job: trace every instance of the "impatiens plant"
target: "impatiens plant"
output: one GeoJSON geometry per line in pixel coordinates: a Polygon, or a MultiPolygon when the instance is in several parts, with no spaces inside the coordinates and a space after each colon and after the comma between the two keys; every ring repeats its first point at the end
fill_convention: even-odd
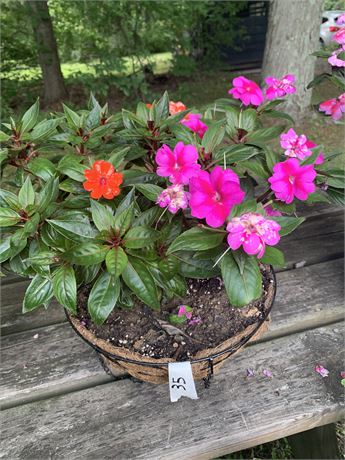
{"type": "MultiPolygon", "coordinates": [[[[65,105],[62,113],[51,114],[47,119],[40,118],[38,101],[18,120],[3,124],[1,157],[4,187],[0,192],[0,224],[2,231],[0,254],[3,269],[32,279],[24,297],[23,312],[31,311],[40,306],[47,308],[53,297],[70,312],[77,313],[78,289],[88,285],[88,310],[95,324],[103,323],[114,308],[129,308],[139,301],[154,309],[159,309],[162,301],[185,296],[188,278],[221,277],[232,306],[241,307],[262,295],[261,263],[284,265],[283,253],[276,247],[282,237],[294,230],[304,219],[296,215],[299,200],[311,204],[317,201],[343,203],[343,184],[338,171],[329,162],[337,156],[288,127],[294,120],[277,109],[283,98],[294,91],[294,76],[287,75],[281,79],[270,77],[265,90],[244,77],[235,77],[229,97],[217,101],[202,110],[187,109],[181,102],[170,102],[167,94],[151,104],[139,102],[135,112],[126,111],[111,116],[91,95],[89,109],[76,112],[65,105]],[[269,143],[280,139],[281,147],[272,148],[269,143]],[[282,124],[267,125],[270,118],[278,119],[282,124]]],[[[184,305],[170,317],[172,322],[189,321],[196,325],[201,320],[184,305]]]]}

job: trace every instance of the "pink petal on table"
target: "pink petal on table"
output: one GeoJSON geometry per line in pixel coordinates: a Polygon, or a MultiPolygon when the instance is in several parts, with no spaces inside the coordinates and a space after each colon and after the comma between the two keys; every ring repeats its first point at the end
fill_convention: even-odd
{"type": "Polygon", "coordinates": [[[345,377],[345,371],[341,371],[343,372],[340,372],[340,374],[343,380],[345,377]]]}
{"type": "Polygon", "coordinates": [[[316,365],[315,370],[318,373],[323,377],[327,377],[329,375],[329,371],[327,369],[320,365],[316,365]]]}
{"type": "Polygon", "coordinates": [[[273,373],[269,370],[268,369],[264,369],[263,371],[263,375],[270,378],[273,377],[273,373]]]}

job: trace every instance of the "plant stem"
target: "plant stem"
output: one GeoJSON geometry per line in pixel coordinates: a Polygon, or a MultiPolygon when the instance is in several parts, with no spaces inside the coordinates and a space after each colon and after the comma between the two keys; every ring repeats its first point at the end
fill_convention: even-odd
{"type": "Polygon", "coordinates": [[[158,219],[155,226],[155,230],[156,228],[157,230],[158,224],[167,210],[168,210],[168,207],[166,207],[163,211],[159,218],[158,219]]]}
{"type": "Polygon", "coordinates": [[[224,253],[220,256],[214,264],[212,268],[214,268],[226,254],[231,248],[229,246],[224,253]]]}

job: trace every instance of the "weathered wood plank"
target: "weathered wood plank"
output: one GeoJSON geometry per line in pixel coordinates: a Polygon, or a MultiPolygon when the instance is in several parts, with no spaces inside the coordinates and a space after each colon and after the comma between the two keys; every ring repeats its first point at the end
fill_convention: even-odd
{"type": "MultiPolygon", "coordinates": [[[[67,392],[80,388],[106,382],[110,379],[104,372],[94,351],[78,337],[67,323],[11,335],[2,338],[2,383],[0,389],[0,399],[6,407],[57,394],[67,392]]],[[[278,289],[269,332],[262,338],[265,340],[299,331],[332,323],[341,320],[343,316],[343,278],[344,274],[343,259],[277,274],[278,289]]]]}
{"type": "Polygon", "coordinates": [[[164,385],[136,384],[129,380],[118,381],[62,396],[25,405],[3,411],[1,459],[32,459],[43,458],[94,459],[98,458],[123,460],[134,459],[208,459],[339,420],[344,412],[344,404],[339,373],[343,367],[341,324],[337,324],[255,345],[228,361],[206,391],[199,382],[197,386],[200,399],[196,401],[185,399],[173,404],[169,403],[168,387],[164,385]],[[330,371],[330,376],[324,379],[314,371],[314,366],[319,363],[323,365],[330,371]],[[251,378],[246,377],[246,367],[254,368],[256,376],[251,378]],[[273,372],[272,380],[263,376],[261,371],[266,368],[273,372]]]}

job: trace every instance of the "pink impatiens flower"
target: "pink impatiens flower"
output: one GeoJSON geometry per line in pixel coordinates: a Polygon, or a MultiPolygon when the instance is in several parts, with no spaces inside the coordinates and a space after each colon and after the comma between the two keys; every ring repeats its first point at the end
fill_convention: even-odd
{"type": "Polygon", "coordinates": [[[266,98],[269,100],[273,100],[278,98],[283,97],[288,94],[296,93],[296,87],[291,83],[295,83],[295,77],[289,74],[285,76],[280,80],[273,77],[267,77],[265,80],[266,84],[269,85],[266,91],[266,98]]]}
{"type": "Polygon", "coordinates": [[[332,37],[332,41],[334,41],[340,44],[345,45],[345,27],[343,27],[336,31],[335,33],[332,37]]]}
{"type": "Polygon", "coordinates": [[[208,128],[208,126],[201,121],[201,116],[200,114],[196,114],[190,113],[191,114],[187,114],[181,122],[184,125],[190,129],[199,136],[200,139],[202,139],[204,135],[208,128]]]}
{"type": "Polygon", "coordinates": [[[339,58],[338,59],[338,54],[339,54],[344,51],[345,51],[345,45],[341,45],[343,46],[337,50],[333,51],[331,56],[328,59],[328,63],[334,67],[345,67],[345,61],[339,58]]]}
{"type": "MultiPolygon", "coordinates": [[[[314,163],[315,165],[319,165],[323,164],[325,160],[324,155],[322,152],[316,157],[316,159],[314,163]]],[[[307,147],[310,149],[317,147],[317,144],[312,141],[308,139],[306,143],[307,147]]]]}
{"type": "Polygon", "coordinates": [[[319,107],[319,111],[325,112],[326,115],[331,115],[334,121],[335,120],[339,120],[342,116],[342,115],[345,111],[345,93],[344,93],[338,97],[333,99],[327,100],[321,103],[319,107]]]}
{"type": "Polygon", "coordinates": [[[339,25],[344,24],[345,22],[345,13],[342,13],[337,19],[336,24],[339,25]]]}
{"type": "Polygon", "coordinates": [[[185,209],[188,207],[188,203],[189,193],[184,191],[183,185],[179,184],[175,184],[166,188],[158,197],[156,203],[161,207],[167,207],[170,212],[174,214],[180,209],[185,209]]]}
{"type": "Polygon", "coordinates": [[[316,365],[315,367],[315,371],[320,374],[323,378],[326,377],[328,377],[329,373],[329,371],[321,365],[316,365]]]}
{"type": "Polygon", "coordinates": [[[266,245],[273,246],[279,242],[280,238],[279,231],[281,228],[277,222],[267,219],[260,214],[252,212],[243,214],[239,217],[235,217],[231,219],[227,226],[228,235],[227,240],[231,249],[236,250],[242,245],[245,252],[250,255],[256,255],[260,259],[264,254],[266,245]]]}
{"type": "Polygon", "coordinates": [[[269,205],[265,207],[265,212],[267,216],[277,217],[282,216],[282,213],[278,210],[275,209],[271,206],[269,205]]]}
{"type": "Polygon", "coordinates": [[[292,128],[286,133],[281,134],[280,139],[280,143],[281,147],[285,149],[285,155],[291,157],[296,157],[302,160],[312,154],[312,151],[308,148],[307,144],[307,140],[306,136],[302,134],[302,135],[298,136],[292,128]]]}
{"type": "Polygon", "coordinates": [[[223,170],[220,166],[216,166],[211,173],[205,171],[201,171],[194,177],[190,181],[189,187],[190,195],[190,206],[192,216],[201,219],[205,218],[208,225],[215,228],[223,225],[233,206],[242,202],[246,193],[240,189],[240,182],[238,176],[230,169],[223,170]]]}
{"type": "Polygon", "coordinates": [[[264,101],[263,94],[260,88],[255,82],[248,79],[243,76],[233,78],[232,85],[234,87],[227,92],[232,95],[235,99],[239,99],[246,107],[250,104],[258,106],[264,101]]]}
{"type": "Polygon", "coordinates": [[[184,305],[180,305],[179,308],[177,316],[180,317],[184,316],[188,319],[191,319],[192,317],[192,309],[188,306],[184,305]]]}
{"type": "Polygon", "coordinates": [[[157,171],[157,175],[163,177],[168,177],[173,184],[188,184],[190,178],[194,176],[200,170],[200,165],[197,163],[198,159],[198,150],[192,145],[184,145],[183,142],[178,142],[173,151],[165,144],[158,150],[155,159],[158,165],[157,171]]]}
{"type": "Polygon", "coordinates": [[[294,197],[303,201],[307,200],[309,194],[315,192],[315,187],[314,180],[316,176],[316,172],[313,165],[307,165],[301,166],[299,162],[296,158],[291,158],[285,161],[275,164],[273,168],[274,174],[267,180],[271,183],[271,188],[274,192],[277,199],[289,204],[293,201],[294,197]]]}

